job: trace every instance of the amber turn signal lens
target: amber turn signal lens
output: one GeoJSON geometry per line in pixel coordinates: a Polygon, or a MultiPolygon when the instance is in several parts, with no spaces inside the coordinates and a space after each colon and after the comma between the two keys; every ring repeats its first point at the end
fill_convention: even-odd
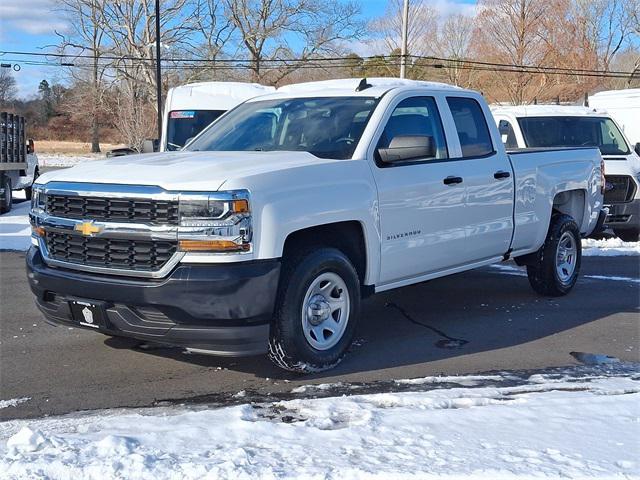
{"type": "Polygon", "coordinates": [[[38,236],[43,237],[45,236],[45,231],[43,227],[34,227],[36,226],[32,227],[32,231],[38,236]]]}
{"type": "Polygon", "coordinates": [[[179,246],[181,251],[194,252],[219,252],[242,251],[246,251],[249,249],[249,245],[240,245],[228,240],[179,240],[179,246]]]}
{"type": "Polygon", "coordinates": [[[249,208],[248,201],[244,199],[240,199],[242,200],[234,200],[232,203],[232,208],[234,213],[245,213],[249,212],[249,208]]]}

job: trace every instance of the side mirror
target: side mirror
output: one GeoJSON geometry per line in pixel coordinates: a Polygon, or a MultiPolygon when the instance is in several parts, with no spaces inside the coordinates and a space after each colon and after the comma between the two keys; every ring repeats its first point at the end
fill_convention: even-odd
{"type": "Polygon", "coordinates": [[[27,145],[26,150],[27,154],[33,154],[35,151],[34,139],[28,139],[27,141],[27,145]]]}
{"type": "Polygon", "coordinates": [[[141,153],[151,153],[155,151],[156,151],[154,147],[155,140],[144,140],[142,144],[142,148],[141,153]]]}
{"type": "Polygon", "coordinates": [[[432,136],[411,135],[401,135],[393,138],[387,148],[378,148],[377,151],[381,161],[385,163],[391,163],[418,159],[433,158],[436,156],[436,150],[433,138],[432,136]]]}
{"type": "Polygon", "coordinates": [[[640,156],[640,142],[638,143],[636,143],[634,149],[636,153],[640,156]]]}

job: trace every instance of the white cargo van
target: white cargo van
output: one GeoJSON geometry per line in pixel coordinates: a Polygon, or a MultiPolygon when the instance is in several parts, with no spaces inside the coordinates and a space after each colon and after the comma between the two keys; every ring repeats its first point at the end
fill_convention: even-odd
{"type": "Polygon", "coordinates": [[[176,87],[169,90],[166,98],[160,151],[179,150],[192,138],[225,112],[251,98],[272,92],[275,88],[253,83],[231,82],[199,82],[176,87]]]}
{"type": "Polygon", "coordinates": [[[592,108],[605,111],[615,120],[634,147],[640,143],[640,89],[627,89],[619,90],[603,91],[589,97],[589,107],[592,108]]]}

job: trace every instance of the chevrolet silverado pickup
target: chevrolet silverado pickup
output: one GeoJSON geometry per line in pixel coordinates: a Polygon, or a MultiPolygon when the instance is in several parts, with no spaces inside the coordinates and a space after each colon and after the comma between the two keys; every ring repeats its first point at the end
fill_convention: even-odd
{"type": "Polygon", "coordinates": [[[587,146],[598,147],[605,162],[606,180],[604,203],[610,212],[605,221],[606,226],[612,228],[615,234],[624,241],[638,241],[640,237],[640,155],[632,148],[614,119],[607,112],[585,107],[546,105],[515,107],[497,107],[493,109],[495,120],[498,124],[500,133],[507,148],[549,148],[587,146]]]}
{"type": "Polygon", "coordinates": [[[221,116],[181,150],[91,162],[40,176],[31,204],[32,246],[27,255],[28,278],[38,306],[50,323],[77,327],[223,355],[267,354],[281,368],[308,373],[336,366],[350,346],[364,296],[511,259],[526,267],[532,288],[544,296],[566,295],[577,281],[581,259],[581,236],[590,235],[602,218],[603,180],[600,153],[596,147],[506,153],[486,102],[479,93],[442,84],[392,79],[348,79],[285,86],[270,94],[249,100],[221,116]]]}

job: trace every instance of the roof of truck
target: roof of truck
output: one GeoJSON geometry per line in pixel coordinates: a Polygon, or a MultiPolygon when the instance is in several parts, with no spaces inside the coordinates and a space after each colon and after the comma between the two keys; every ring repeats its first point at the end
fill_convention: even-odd
{"type": "Polygon", "coordinates": [[[450,90],[458,92],[466,90],[459,87],[442,83],[393,78],[377,77],[365,79],[361,78],[352,78],[309,82],[286,85],[279,88],[273,93],[269,95],[269,98],[287,98],[293,95],[307,97],[348,96],[379,97],[390,90],[400,88],[422,88],[432,90],[450,90]],[[356,90],[363,80],[370,86],[359,91],[356,90]]]}
{"type": "Polygon", "coordinates": [[[198,82],[184,85],[172,88],[168,98],[170,110],[198,109],[201,110],[227,110],[234,107],[248,99],[268,93],[273,92],[276,88],[255,83],[233,82],[198,82]]]}
{"type": "Polygon", "coordinates": [[[491,110],[493,114],[504,114],[519,117],[562,116],[607,116],[606,112],[588,107],[578,106],[552,105],[530,105],[526,106],[491,106],[491,110]]]}

